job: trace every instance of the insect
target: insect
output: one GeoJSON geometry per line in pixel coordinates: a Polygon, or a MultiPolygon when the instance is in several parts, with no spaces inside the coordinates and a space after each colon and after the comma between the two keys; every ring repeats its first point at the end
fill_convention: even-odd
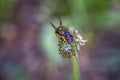
{"type": "Polygon", "coordinates": [[[52,22],[50,23],[53,28],[54,28],[56,36],[57,36],[58,40],[58,51],[60,55],[64,58],[71,58],[73,56],[77,56],[77,52],[80,50],[80,46],[86,44],[84,43],[88,40],[83,40],[81,35],[79,34],[77,30],[72,27],[70,27],[67,25],[68,26],[63,26],[62,23],[60,16],[59,19],[60,23],[58,24],[60,24],[57,28],[52,22]]]}

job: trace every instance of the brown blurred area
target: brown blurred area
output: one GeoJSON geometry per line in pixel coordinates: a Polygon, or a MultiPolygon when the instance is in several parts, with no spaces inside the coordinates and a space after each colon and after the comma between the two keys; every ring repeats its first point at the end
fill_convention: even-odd
{"type": "Polygon", "coordinates": [[[117,27],[106,29],[108,30],[104,30],[98,34],[96,36],[94,40],[95,42],[94,41],[94,46],[92,46],[88,51],[88,52],[84,53],[84,55],[85,56],[80,56],[81,60],[81,68],[83,76],[83,80],[119,80],[120,78],[120,57],[119,59],[120,55],[120,36],[119,38],[120,34],[120,28],[119,26],[115,26],[117,27]],[[85,55],[86,53],[88,54],[86,55],[85,55]]]}
{"type": "MultiPolygon", "coordinates": [[[[47,64],[46,58],[45,57],[44,52],[38,44],[38,37],[39,33],[42,28],[42,24],[39,22],[37,20],[35,16],[36,15],[38,10],[37,10],[40,5],[41,5],[43,1],[41,0],[16,0],[16,2],[15,6],[13,10],[12,16],[10,19],[9,23],[5,23],[2,27],[2,30],[0,38],[0,80],[36,80],[51,80],[46,78],[47,74],[46,75],[47,68],[49,71],[47,64]],[[12,78],[10,75],[12,74],[12,70],[14,70],[15,66],[18,66],[23,69],[23,72],[25,69],[28,77],[25,79],[19,79],[19,75],[18,78],[12,78]],[[5,69],[5,65],[7,65],[8,68],[6,68],[5,69]],[[10,70],[9,68],[9,67],[13,68],[10,70]]],[[[23,74],[25,74],[24,71],[23,74]]]]}

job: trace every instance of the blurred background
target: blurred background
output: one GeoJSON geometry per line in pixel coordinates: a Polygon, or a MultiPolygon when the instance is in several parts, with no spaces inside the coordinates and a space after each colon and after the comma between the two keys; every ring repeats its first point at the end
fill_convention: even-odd
{"type": "Polygon", "coordinates": [[[83,37],[83,39],[87,39],[88,41],[85,46],[81,47],[81,50],[78,55],[80,59],[79,63],[81,75],[82,80],[120,80],[120,0],[63,0],[0,0],[0,80],[73,80],[72,68],[70,60],[61,58],[57,51],[57,39],[54,33],[54,29],[51,27],[50,22],[51,21],[57,26],[59,26],[58,16],[61,16],[63,25],[68,25],[75,27],[83,37]]]}

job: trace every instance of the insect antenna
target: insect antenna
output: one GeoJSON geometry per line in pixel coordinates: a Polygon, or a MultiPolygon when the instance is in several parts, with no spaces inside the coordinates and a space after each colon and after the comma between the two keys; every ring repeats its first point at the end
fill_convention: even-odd
{"type": "Polygon", "coordinates": [[[62,26],[62,21],[60,16],[59,15],[60,26],[62,26]]]}
{"type": "Polygon", "coordinates": [[[57,29],[55,25],[51,22],[50,21],[51,26],[56,30],[57,29]]]}

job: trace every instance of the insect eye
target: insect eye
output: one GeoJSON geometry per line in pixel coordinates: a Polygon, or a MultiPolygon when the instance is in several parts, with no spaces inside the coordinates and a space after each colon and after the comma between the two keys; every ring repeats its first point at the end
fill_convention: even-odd
{"type": "Polygon", "coordinates": [[[62,29],[61,27],[58,28],[60,32],[62,29]]]}

